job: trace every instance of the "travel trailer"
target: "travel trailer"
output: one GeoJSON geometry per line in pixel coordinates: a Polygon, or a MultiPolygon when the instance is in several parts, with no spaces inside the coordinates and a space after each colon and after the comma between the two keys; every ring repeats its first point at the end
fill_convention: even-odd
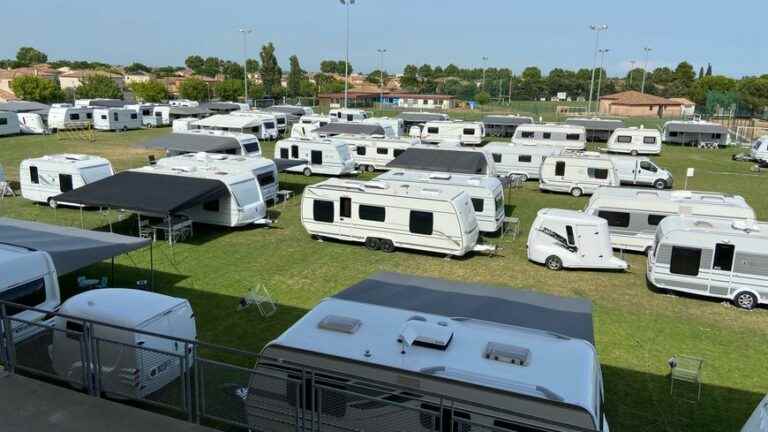
{"type": "Polygon", "coordinates": [[[108,160],[101,157],[78,154],[57,154],[22,160],[19,169],[21,195],[28,200],[56,205],[52,198],[64,192],[70,191],[110,176],[114,174],[113,168],[108,160]]]}
{"type": "Polygon", "coordinates": [[[530,124],[535,122],[531,116],[507,115],[489,115],[482,118],[482,122],[485,128],[487,136],[498,137],[506,137],[510,138],[514,136],[514,133],[518,126],[525,124],[530,124]]]}
{"type": "Polygon", "coordinates": [[[761,164],[764,165],[768,164],[768,134],[759,138],[752,144],[751,151],[751,155],[752,159],[761,164]]]}
{"type": "Polygon", "coordinates": [[[704,296],[730,300],[735,306],[745,309],[752,309],[758,305],[768,303],[768,270],[765,265],[768,260],[768,223],[761,223],[751,220],[723,220],[683,216],[669,216],[658,225],[652,252],[648,255],[647,279],[656,289],[677,291],[704,296]]]}
{"type": "Polygon", "coordinates": [[[279,125],[276,114],[263,112],[249,111],[237,111],[230,113],[230,115],[240,117],[254,117],[262,120],[261,135],[256,135],[262,139],[277,139],[280,132],[279,125]]]}
{"type": "Polygon", "coordinates": [[[274,159],[302,160],[307,163],[288,168],[285,172],[303,173],[306,177],[314,174],[333,175],[345,175],[357,173],[354,161],[351,156],[348,144],[324,139],[289,138],[276,142],[275,148],[274,159]]]}
{"type": "Polygon", "coordinates": [[[586,131],[583,126],[579,126],[563,124],[549,124],[525,124],[518,126],[512,139],[512,143],[517,144],[548,145],[561,147],[568,150],[575,150],[580,151],[586,149],[586,131]]]}
{"type": "Polygon", "coordinates": [[[475,214],[480,232],[494,233],[503,227],[505,214],[503,187],[501,182],[498,178],[464,174],[437,173],[397,170],[390,170],[389,172],[379,175],[375,180],[384,181],[396,187],[411,185],[420,185],[427,187],[434,185],[445,191],[464,191],[469,195],[475,214]]]}
{"type": "Polygon", "coordinates": [[[67,104],[58,105],[54,104],[49,111],[48,118],[48,127],[53,131],[71,129],[79,129],[93,125],[93,108],[73,107],[67,104]]]}
{"type": "Polygon", "coordinates": [[[565,120],[565,124],[585,127],[586,133],[586,139],[590,142],[607,142],[610,137],[616,129],[624,128],[624,121],[619,119],[590,118],[576,117],[570,117],[565,120]]]}
{"type": "MultiPolygon", "coordinates": [[[[44,134],[48,133],[48,129],[43,118],[43,116],[37,113],[25,112],[16,113],[21,133],[26,134],[44,134]]],[[[0,118],[0,124],[3,122],[0,118]]],[[[2,125],[0,125],[0,129],[2,129],[2,125]]]]}
{"type": "Polygon", "coordinates": [[[479,233],[476,217],[468,194],[452,188],[443,188],[437,185],[395,184],[384,181],[356,181],[341,179],[329,179],[323,182],[306,187],[302,196],[301,213],[302,224],[309,234],[322,238],[332,238],[345,241],[364,243],[368,249],[392,252],[397,248],[412,249],[449,255],[462,256],[477,249],[479,233]]]}
{"type": "Polygon", "coordinates": [[[739,432],[765,432],[768,428],[768,395],[760,401],[748,420],[739,432]]]}
{"type": "Polygon", "coordinates": [[[93,123],[94,129],[108,131],[124,131],[137,129],[141,128],[141,125],[138,113],[132,109],[120,108],[95,108],[93,111],[93,123]]]}
{"type": "Polygon", "coordinates": [[[728,143],[728,129],[724,126],[718,123],[695,120],[693,121],[669,121],[664,124],[663,129],[663,141],[667,143],[696,146],[706,143],[711,143],[720,146],[726,146],[728,143]]]}
{"type": "Polygon", "coordinates": [[[252,134],[261,139],[273,139],[277,137],[277,131],[275,122],[263,115],[244,113],[232,113],[228,114],[219,114],[194,121],[189,126],[195,129],[214,130],[252,134]]]}
{"type": "Polygon", "coordinates": [[[400,137],[405,134],[404,122],[401,118],[379,117],[374,117],[363,120],[362,123],[367,124],[375,124],[381,126],[386,131],[385,136],[396,138],[400,137]]]}
{"type": "Polygon", "coordinates": [[[502,176],[517,175],[523,177],[523,181],[539,178],[541,165],[547,157],[560,155],[562,151],[562,147],[552,146],[521,144],[512,144],[504,142],[492,142],[482,147],[482,151],[491,156],[496,167],[497,175],[502,176]]]}
{"type": "Polygon", "coordinates": [[[352,158],[359,169],[370,172],[389,169],[385,166],[408,149],[414,146],[413,142],[405,139],[387,138],[379,136],[371,136],[349,135],[343,134],[332,137],[332,141],[346,143],[349,147],[352,158]]]}
{"type": "Polygon", "coordinates": [[[564,153],[560,155],[545,158],[540,170],[540,189],[545,191],[564,192],[569,193],[575,197],[585,194],[592,194],[600,187],[621,185],[618,174],[610,158],[594,152],[584,152],[582,153],[564,153]]]}
{"type": "Polygon", "coordinates": [[[277,133],[281,135],[285,134],[288,130],[289,123],[287,114],[282,112],[277,111],[257,110],[246,111],[265,115],[274,118],[276,127],[277,133]]]}
{"type": "Polygon", "coordinates": [[[428,122],[422,127],[421,134],[421,140],[426,143],[432,143],[457,142],[464,145],[478,145],[482,143],[482,140],[485,135],[485,130],[482,122],[467,122],[466,121],[432,121],[428,122]]]}
{"type": "Polygon", "coordinates": [[[615,167],[622,185],[633,185],[652,186],[657,189],[662,190],[673,187],[673,176],[669,171],[660,167],[646,157],[616,156],[607,156],[613,163],[615,167]]]}
{"type": "Polygon", "coordinates": [[[197,118],[189,117],[185,118],[174,119],[172,122],[172,133],[180,133],[198,130],[193,128],[193,123],[200,119],[197,118]]]}
{"type": "Polygon", "coordinates": [[[249,156],[261,156],[261,146],[257,137],[253,135],[234,132],[228,132],[216,130],[192,130],[176,133],[168,134],[146,144],[147,147],[157,147],[166,149],[167,156],[173,156],[182,154],[202,152],[249,156]]]}
{"type": "Polygon", "coordinates": [[[368,118],[368,113],[364,110],[360,109],[344,108],[337,109],[332,109],[329,111],[329,115],[333,121],[344,122],[361,122],[368,118]]]}
{"type": "Polygon", "coordinates": [[[147,127],[149,128],[157,126],[157,121],[154,112],[155,104],[130,104],[123,107],[126,109],[128,109],[134,112],[138,115],[139,124],[143,127],[147,127]]]}
{"type": "Polygon", "coordinates": [[[19,135],[22,131],[19,122],[18,115],[13,112],[0,111],[0,136],[15,135],[19,135]]]}
{"type": "Polygon", "coordinates": [[[661,135],[659,131],[655,129],[635,128],[620,128],[615,130],[608,140],[607,148],[608,152],[615,153],[627,153],[633,156],[644,154],[657,155],[661,153],[662,149],[661,135]]]}
{"type": "Polygon", "coordinates": [[[167,126],[171,125],[171,107],[166,105],[154,105],[152,109],[152,114],[154,118],[153,125],[154,127],[158,127],[167,126]]]}
{"type": "Polygon", "coordinates": [[[556,209],[540,209],[531,227],[527,242],[527,254],[529,260],[544,265],[551,270],[559,270],[565,268],[579,268],[621,270],[625,270],[629,267],[626,262],[613,256],[607,220],[594,216],[586,215],[579,211],[556,209]]]}
{"type": "Polygon", "coordinates": [[[78,294],[63,303],[60,310],[61,315],[55,317],[55,329],[49,351],[54,371],[60,377],[72,383],[82,383],[83,378],[94,379],[90,374],[97,373],[101,390],[109,397],[136,399],[141,399],[165,387],[174,381],[192,365],[192,345],[184,341],[195,341],[197,337],[195,315],[187,300],[147,291],[127,289],[97,289],[78,294]],[[87,323],[91,326],[91,335],[98,339],[98,363],[89,371],[83,371],[83,351],[81,339],[87,323]]]}
{"type": "Polygon", "coordinates": [[[755,220],[755,212],[746,202],[743,197],[712,192],[704,192],[657,190],[626,188],[600,188],[593,194],[584,210],[585,214],[602,217],[607,220],[611,234],[611,243],[615,249],[627,250],[648,253],[652,246],[658,225],[667,216],[682,215],[730,220],[755,220]]]}
{"type": "Polygon", "coordinates": [[[386,166],[390,169],[396,168],[405,170],[448,173],[480,175],[493,177],[497,176],[495,164],[491,156],[474,148],[452,147],[438,147],[431,145],[415,145],[402,153],[386,166]]]}

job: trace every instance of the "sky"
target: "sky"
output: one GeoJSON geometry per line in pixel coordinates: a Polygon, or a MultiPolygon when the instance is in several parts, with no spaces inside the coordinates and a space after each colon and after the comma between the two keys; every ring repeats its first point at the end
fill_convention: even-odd
{"type": "MultiPolygon", "coordinates": [[[[350,62],[356,70],[366,72],[377,69],[380,59],[376,49],[387,49],[384,59],[385,70],[400,73],[406,64],[456,65],[466,67],[509,67],[516,73],[533,64],[546,72],[555,67],[574,69],[592,67],[595,39],[589,24],[607,24],[609,29],[601,35],[601,47],[609,49],[605,66],[610,75],[624,75],[633,61],[644,62],[643,46],[651,47],[648,67],[672,66],[686,59],[697,70],[711,62],[714,73],[737,77],[768,73],[768,49],[764,30],[768,7],[767,0],[736,0],[731,2],[647,0],[641,2],[589,1],[442,0],[358,0],[350,7],[351,35],[350,62]]],[[[249,57],[257,57],[261,44],[274,42],[279,63],[287,70],[289,55],[297,54],[304,70],[318,71],[321,59],[344,59],[345,31],[345,6],[338,0],[133,0],[129,2],[86,0],[45,0],[32,7],[25,2],[13,1],[3,5],[4,20],[0,30],[0,58],[14,58],[19,46],[33,46],[48,54],[49,59],[91,60],[124,65],[135,61],[154,66],[183,65],[184,59],[191,54],[241,61],[243,57],[243,38],[237,29],[248,28],[255,30],[248,38],[249,57]]]]}

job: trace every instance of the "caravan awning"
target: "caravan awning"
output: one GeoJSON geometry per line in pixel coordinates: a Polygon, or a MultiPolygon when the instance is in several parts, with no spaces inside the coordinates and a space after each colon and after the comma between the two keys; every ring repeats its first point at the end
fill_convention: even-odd
{"type": "Polygon", "coordinates": [[[321,126],[313,130],[313,132],[322,135],[356,134],[359,135],[378,135],[385,136],[385,131],[381,125],[357,123],[351,123],[331,122],[326,125],[321,126]]]}
{"type": "Polygon", "coordinates": [[[723,126],[716,123],[692,122],[670,122],[665,125],[666,132],[691,133],[714,133],[727,134],[727,129],[723,126]]]}
{"type": "Polygon", "coordinates": [[[172,106],[169,110],[169,115],[174,116],[191,116],[208,115],[214,112],[204,107],[184,107],[172,106]]]}
{"type": "Polygon", "coordinates": [[[467,151],[432,149],[424,148],[409,148],[392,161],[387,164],[387,168],[395,168],[465,174],[483,174],[487,173],[487,161],[483,153],[479,152],[467,151]]]}
{"type": "Polygon", "coordinates": [[[242,150],[239,141],[234,137],[198,134],[171,133],[142,144],[147,148],[158,148],[180,152],[194,153],[201,152],[222,152],[233,151],[237,154],[240,154],[242,150]]]}
{"type": "Polygon", "coordinates": [[[504,116],[502,115],[498,116],[490,115],[482,118],[482,123],[486,125],[513,126],[518,126],[524,124],[529,124],[533,123],[533,119],[529,117],[519,116],[504,116]]]}
{"type": "Polygon", "coordinates": [[[586,129],[606,131],[611,132],[618,128],[624,127],[624,123],[623,120],[617,119],[581,118],[567,118],[565,124],[578,126],[582,126],[586,129]]]}
{"type": "Polygon", "coordinates": [[[152,216],[165,216],[173,214],[203,202],[218,198],[228,193],[226,185],[221,181],[210,179],[132,171],[125,171],[54,197],[56,202],[78,204],[93,207],[101,207],[127,210],[152,216]]]}
{"type": "Polygon", "coordinates": [[[59,275],[66,274],[110,258],[147,246],[151,240],[98,231],[90,231],[74,228],[6,218],[0,218],[0,243],[44,251],[51,255],[56,269],[59,275]]]}
{"type": "Polygon", "coordinates": [[[591,302],[587,300],[562,297],[523,290],[457,282],[440,279],[419,277],[394,273],[379,273],[348,288],[333,297],[339,299],[444,316],[470,318],[550,332],[587,341],[594,345],[594,333],[591,302]]]}
{"type": "Polygon", "coordinates": [[[431,121],[437,121],[446,120],[447,118],[445,115],[437,113],[423,113],[406,112],[398,114],[398,117],[405,121],[410,122],[425,123],[431,121]]]}

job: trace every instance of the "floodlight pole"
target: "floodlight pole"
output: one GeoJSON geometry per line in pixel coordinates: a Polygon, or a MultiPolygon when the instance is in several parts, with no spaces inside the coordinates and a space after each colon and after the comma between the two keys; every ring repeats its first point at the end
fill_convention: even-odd
{"type": "MultiPolygon", "coordinates": [[[[601,65],[598,74],[598,83],[596,93],[596,98],[597,108],[598,114],[600,111],[600,103],[599,101],[601,92],[602,76],[603,70],[605,66],[605,59],[606,55],[611,49],[600,49],[601,57],[601,65]]],[[[607,70],[606,72],[606,80],[607,78],[607,70]]]]}
{"type": "Polygon", "coordinates": [[[599,47],[600,32],[604,31],[608,29],[608,25],[591,25],[590,29],[596,33],[595,46],[593,57],[593,66],[591,76],[589,98],[588,103],[588,107],[587,111],[591,113],[592,107],[592,102],[594,87],[595,71],[597,64],[597,59],[599,47]]]}
{"type": "Polygon", "coordinates": [[[349,59],[350,35],[350,6],[355,3],[355,0],[340,0],[341,4],[345,5],[346,13],[346,34],[345,57],[345,76],[344,99],[344,107],[348,109],[348,103],[349,59]]]}
{"type": "Polygon", "coordinates": [[[648,63],[649,55],[650,51],[652,51],[652,48],[648,47],[644,47],[645,55],[645,60],[643,72],[643,76],[641,88],[641,93],[644,93],[647,74],[648,63]]]}
{"type": "Polygon", "coordinates": [[[630,63],[631,67],[629,74],[629,83],[628,88],[631,90],[633,74],[633,72],[635,68],[636,61],[634,60],[632,60],[628,63],[630,63]]]}
{"type": "Polygon", "coordinates": [[[383,73],[384,55],[387,51],[387,49],[377,49],[378,54],[379,52],[380,58],[380,109],[383,113],[383,91],[384,87],[383,80],[383,73]]]}
{"type": "Polygon", "coordinates": [[[247,105],[248,103],[248,80],[247,57],[247,35],[254,31],[251,29],[238,29],[243,35],[243,45],[244,67],[244,100],[247,105]]]}
{"type": "Polygon", "coordinates": [[[481,91],[485,91],[486,77],[487,62],[488,58],[487,56],[483,56],[482,58],[483,62],[483,67],[482,84],[481,91]]]}

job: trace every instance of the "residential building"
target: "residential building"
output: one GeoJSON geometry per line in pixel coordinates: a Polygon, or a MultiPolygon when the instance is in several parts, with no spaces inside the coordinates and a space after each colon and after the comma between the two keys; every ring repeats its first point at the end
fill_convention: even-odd
{"type": "Polygon", "coordinates": [[[600,97],[599,112],[605,114],[628,117],[646,117],[677,118],[682,116],[684,104],[682,102],[648,94],[644,94],[637,91],[625,91],[600,97]]]}
{"type": "Polygon", "coordinates": [[[152,77],[148,73],[140,71],[135,72],[124,72],[123,77],[126,87],[133,83],[141,82],[145,82],[150,81],[152,77]]]}
{"type": "Polygon", "coordinates": [[[77,88],[82,84],[82,79],[87,76],[98,75],[106,76],[112,79],[121,91],[125,88],[125,81],[123,75],[112,72],[101,70],[70,70],[59,75],[59,81],[62,89],[77,88]]]}
{"type": "Polygon", "coordinates": [[[0,100],[16,100],[15,95],[10,86],[11,82],[17,77],[24,76],[35,76],[48,79],[52,81],[56,81],[59,75],[58,71],[44,64],[30,67],[25,67],[13,69],[0,69],[0,100]]]}
{"type": "Polygon", "coordinates": [[[695,113],[696,105],[695,103],[686,98],[670,98],[670,100],[682,103],[682,117],[693,117],[695,113]]]}

